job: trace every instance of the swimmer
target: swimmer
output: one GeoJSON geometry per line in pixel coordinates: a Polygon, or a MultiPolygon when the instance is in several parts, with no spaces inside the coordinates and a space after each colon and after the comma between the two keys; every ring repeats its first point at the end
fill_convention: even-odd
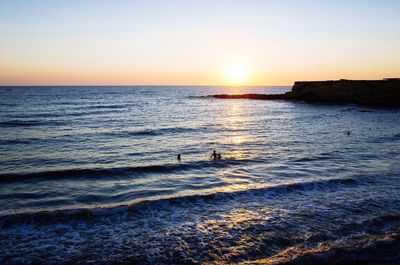
{"type": "Polygon", "coordinates": [[[213,152],[210,157],[211,159],[216,160],[217,160],[218,153],[217,155],[216,150],[213,150],[213,152]]]}

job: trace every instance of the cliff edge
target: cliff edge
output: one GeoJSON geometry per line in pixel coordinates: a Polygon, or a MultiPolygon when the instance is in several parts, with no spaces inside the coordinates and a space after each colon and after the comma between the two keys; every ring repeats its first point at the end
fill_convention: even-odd
{"type": "Polygon", "coordinates": [[[400,79],[396,79],[373,80],[341,80],[319,81],[296,81],[291,91],[284,94],[252,94],[230,95],[226,94],[212,95],[210,97],[226,99],[248,99],[271,100],[299,100],[309,102],[342,103],[354,103],[362,105],[391,106],[400,106],[400,79]]]}
{"type": "Polygon", "coordinates": [[[385,79],[383,80],[349,80],[327,81],[312,81],[296,82],[292,88],[292,91],[287,93],[289,96],[298,100],[302,100],[310,102],[321,102],[344,103],[354,103],[366,105],[377,105],[400,106],[400,79],[385,79]]]}

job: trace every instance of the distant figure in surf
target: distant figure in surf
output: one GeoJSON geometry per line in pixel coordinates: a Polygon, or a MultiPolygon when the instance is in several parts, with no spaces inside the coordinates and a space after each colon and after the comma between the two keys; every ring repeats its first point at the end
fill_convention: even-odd
{"type": "Polygon", "coordinates": [[[217,155],[216,150],[213,150],[213,152],[210,157],[211,159],[216,160],[217,160],[218,153],[217,155]]]}
{"type": "Polygon", "coordinates": [[[181,154],[178,154],[177,159],[179,161],[181,161],[181,154]]]}
{"type": "Polygon", "coordinates": [[[216,152],[214,149],[213,152],[210,157],[211,159],[216,160],[220,160],[222,159],[222,155],[220,153],[216,153],[216,152]]]}
{"type": "Polygon", "coordinates": [[[348,131],[347,133],[348,137],[350,135],[350,131],[348,131]]]}

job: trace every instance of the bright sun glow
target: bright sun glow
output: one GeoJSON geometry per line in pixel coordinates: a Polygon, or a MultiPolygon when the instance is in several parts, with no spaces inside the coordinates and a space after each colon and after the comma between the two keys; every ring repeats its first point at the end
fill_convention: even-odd
{"type": "Polygon", "coordinates": [[[238,65],[240,64],[231,66],[225,70],[225,75],[229,84],[234,85],[243,85],[243,83],[247,80],[248,76],[248,69],[242,65],[238,65]]]}

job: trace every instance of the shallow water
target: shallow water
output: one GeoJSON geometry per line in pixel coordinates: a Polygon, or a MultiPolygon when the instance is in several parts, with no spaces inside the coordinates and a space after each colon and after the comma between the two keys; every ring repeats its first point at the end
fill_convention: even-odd
{"type": "Polygon", "coordinates": [[[370,108],[351,105],[325,105],[279,101],[223,100],[200,97],[208,94],[225,93],[280,93],[290,89],[285,87],[224,88],[220,87],[75,87],[35,88],[0,88],[0,226],[0,263],[33,262],[79,262],[198,263],[216,262],[221,263],[253,261],[282,263],[292,260],[313,263],[326,261],[322,257],[330,260],[384,262],[398,258],[400,217],[400,110],[370,108]],[[212,149],[222,153],[223,161],[209,161],[212,149]],[[175,160],[178,153],[182,153],[182,161],[175,160]]]}

